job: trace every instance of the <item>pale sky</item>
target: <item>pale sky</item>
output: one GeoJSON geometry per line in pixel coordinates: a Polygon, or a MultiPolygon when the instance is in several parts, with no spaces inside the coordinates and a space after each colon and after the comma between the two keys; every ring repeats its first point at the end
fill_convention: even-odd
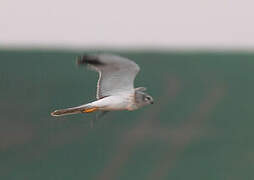
{"type": "Polygon", "coordinates": [[[178,48],[227,48],[254,49],[254,0],[150,0],[86,0],[1,0],[0,7],[0,48],[10,46],[22,47],[26,46],[31,47],[38,46],[49,47],[104,47],[108,48],[113,47],[147,47],[178,48]]]}

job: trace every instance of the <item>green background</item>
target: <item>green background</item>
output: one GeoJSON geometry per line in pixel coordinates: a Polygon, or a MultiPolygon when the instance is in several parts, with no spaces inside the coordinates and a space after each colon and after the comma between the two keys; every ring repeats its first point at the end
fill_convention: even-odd
{"type": "Polygon", "coordinates": [[[124,51],[116,53],[134,60],[140,65],[141,69],[135,82],[136,87],[143,86],[148,88],[147,92],[153,96],[155,104],[132,112],[123,111],[110,113],[101,119],[94,122],[94,128],[90,128],[90,121],[95,118],[95,114],[85,114],[60,117],[51,117],[49,113],[56,109],[74,106],[86,103],[95,99],[96,82],[98,74],[83,67],[77,67],[75,60],[76,56],[90,51],[68,51],[26,50],[22,51],[0,50],[0,180],[78,180],[82,179],[93,180],[142,180],[166,179],[187,180],[245,180],[254,179],[254,135],[253,131],[254,121],[253,117],[254,99],[254,54],[241,52],[172,52],[140,51],[130,52],[124,51]]]}

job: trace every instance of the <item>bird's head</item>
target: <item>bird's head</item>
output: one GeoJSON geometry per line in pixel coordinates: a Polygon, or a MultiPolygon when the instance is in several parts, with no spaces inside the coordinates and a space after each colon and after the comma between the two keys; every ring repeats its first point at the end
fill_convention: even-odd
{"type": "Polygon", "coordinates": [[[144,92],[147,89],[142,87],[140,88],[136,88],[135,91],[135,100],[138,106],[142,106],[150,104],[153,104],[154,102],[153,97],[148,94],[144,92]]]}

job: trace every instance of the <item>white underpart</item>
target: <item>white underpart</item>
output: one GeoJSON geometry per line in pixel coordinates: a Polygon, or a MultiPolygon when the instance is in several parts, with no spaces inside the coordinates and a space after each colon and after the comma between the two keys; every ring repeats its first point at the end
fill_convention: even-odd
{"type": "Polygon", "coordinates": [[[87,105],[87,106],[96,107],[100,109],[101,110],[109,111],[122,110],[132,110],[136,109],[134,97],[134,95],[133,91],[128,91],[130,92],[124,92],[117,94],[113,96],[106,97],[90,103],[88,104],[87,105]]]}

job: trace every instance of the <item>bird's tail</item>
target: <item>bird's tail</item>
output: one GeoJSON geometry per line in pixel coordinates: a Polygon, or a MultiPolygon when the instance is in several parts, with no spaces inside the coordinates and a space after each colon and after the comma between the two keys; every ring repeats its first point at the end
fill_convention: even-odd
{"type": "Polygon", "coordinates": [[[80,106],[71,108],[56,110],[50,114],[53,116],[60,116],[73,114],[86,113],[94,112],[95,111],[99,109],[97,107],[93,107],[88,105],[84,105],[80,106]]]}

